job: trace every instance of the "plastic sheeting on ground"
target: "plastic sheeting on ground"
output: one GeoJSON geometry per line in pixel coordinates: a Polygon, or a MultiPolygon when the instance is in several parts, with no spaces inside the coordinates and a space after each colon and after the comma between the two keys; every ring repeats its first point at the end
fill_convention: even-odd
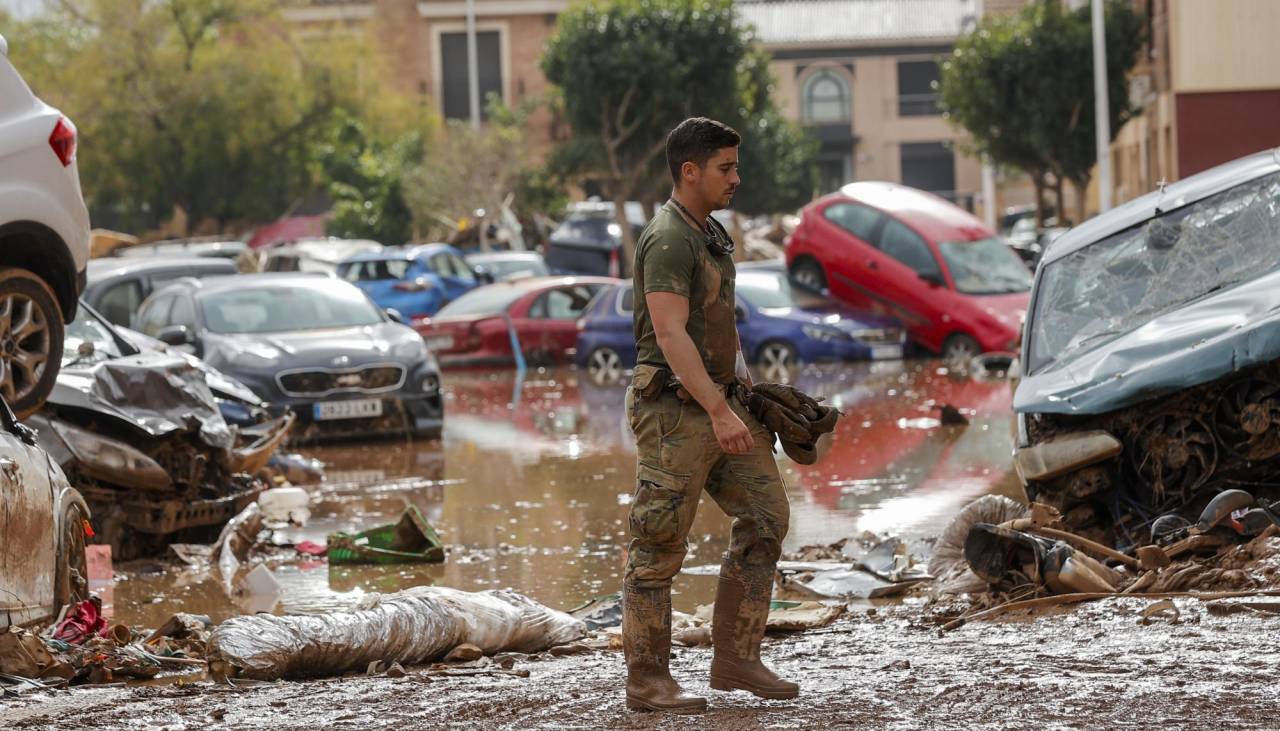
{"type": "Polygon", "coordinates": [[[231,618],[217,627],[211,635],[207,657],[213,672],[269,680],[285,677],[332,675],[352,669],[365,669],[372,661],[398,662],[404,665],[419,664],[438,659],[463,642],[475,645],[488,654],[504,651],[534,653],[581,638],[587,633],[583,622],[507,589],[474,593],[441,587],[418,587],[390,595],[375,595],[355,610],[318,615],[273,616],[264,614],[231,618]]]}

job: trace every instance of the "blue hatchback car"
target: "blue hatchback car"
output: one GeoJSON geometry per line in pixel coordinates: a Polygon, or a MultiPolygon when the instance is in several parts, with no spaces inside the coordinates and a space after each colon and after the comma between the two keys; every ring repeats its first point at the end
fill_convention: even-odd
{"type": "MultiPolygon", "coordinates": [[[[739,264],[736,281],[738,329],[745,356],[768,374],[787,372],[802,363],[902,358],[907,332],[896,319],[856,310],[848,306],[792,288],[783,264],[771,261],[739,264]]],[[[599,384],[617,380],[624,370],[635,366],[636,353],[633,330],[634,293],[631,281],[604,288],[593,300],[578,323],[577,363],[599,384]]]]}
{"type": "Polygon", "coordinates": [[[398,247],[389,247],[352,256],[338,264],[336,275],[360,288],[380,307],[394,309],[408,321],[435,314],[446,304],[481,284],[491,282],[492,278],[478,273],[465,261],[462,252],[452,246],[443,243],[398,247]]]}

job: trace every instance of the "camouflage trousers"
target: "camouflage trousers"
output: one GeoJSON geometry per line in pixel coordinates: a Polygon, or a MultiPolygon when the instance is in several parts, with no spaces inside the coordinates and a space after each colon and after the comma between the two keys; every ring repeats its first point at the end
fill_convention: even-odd
{"type": "Polygon", "coordinates": [[[639,377],[627,391],[626,408],[637,443],[638,462],[636,486],[629,519],[631,541],[624,581],[629,587],[658,588],[669,586],[687,554],[686,540],[704,490],[733,521],[730,545],[722,563],[721,577],[737,579],[767,592],[771,588],[774,570],[789,523],[789,502],[772,452],[773,438],[733,395],[728,397],[731,407],[751,432],[755,443],[749,454],[735,455],[723,453],[715,437],[710,416],[695,400],[683,401],[668,389],[645,389],[639,377]]]}

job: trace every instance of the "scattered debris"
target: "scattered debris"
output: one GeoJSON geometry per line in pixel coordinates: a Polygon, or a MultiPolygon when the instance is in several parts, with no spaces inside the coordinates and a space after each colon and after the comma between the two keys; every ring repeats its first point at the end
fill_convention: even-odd
{"type": "Polygon", "coordinates": [[[278,616],[263,614],[231,618],[214,629],[209,644],[210,671],[217,677],[241,676],[258,679],[330,675],[365,666],[376,660],[418,664],[436,659],[467,642],[489,655],[501,651],[537,652],[580,639],[587,633],[584,623],[509,590],[471,593],[440,587],[418,587],[390,595],[372,595],[355,610],[316,615],[278,616]]]}
{"type": "Polygon", "coordinates": [[[416,506],[408,505],[398,522],[377,527],[354,534],[338,532],[328,536],[328,555],[331,563],[437,563],[445,561],[444,544],[434,529],[416,506]]]}
{"type": "Polygon", "coordinates": [[[969,420],[961,411],[951,404],[940,404],[936,406],[940,412],[940,421],[942,426],[964,426],[970,424],[969,420]]]}

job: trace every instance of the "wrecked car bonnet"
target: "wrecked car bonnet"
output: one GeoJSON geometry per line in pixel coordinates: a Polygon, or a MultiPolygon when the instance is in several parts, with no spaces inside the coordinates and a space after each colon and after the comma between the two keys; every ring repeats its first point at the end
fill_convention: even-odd
{"type": "Polygon", "coordinates": [[[72,366],[61,371],[49,400],[53,405],[92,409],[118,418],[139,428],[154,436],[161,436],[178,430],[197,429],[203,441],[214,448],[227,449],[233,447],[234,435],[222,418],[202,372],[176,356],[145,353],[97,363],[90,367],[72,366]]]}
{"type": "Polygon", "coordinates": [[[1014,397],[1014,410],[1021,413],[1102,414],[1171,392],[1211,381],[1247,366],[1264,363],[1280,356],[1280,272],[1274,272],[1167,313],[1100,347],[1022,379],[1014,397]]]}
{"type": "Polygon", "coordinates": [[[421,336],[405,326],[386,324],[339,329],[253,335],[207,335],[206,359],[233,372],[264,369],[272,371],[292,367],[353,367],[390,359],[401,361],[422,358],[421,336]]]}

